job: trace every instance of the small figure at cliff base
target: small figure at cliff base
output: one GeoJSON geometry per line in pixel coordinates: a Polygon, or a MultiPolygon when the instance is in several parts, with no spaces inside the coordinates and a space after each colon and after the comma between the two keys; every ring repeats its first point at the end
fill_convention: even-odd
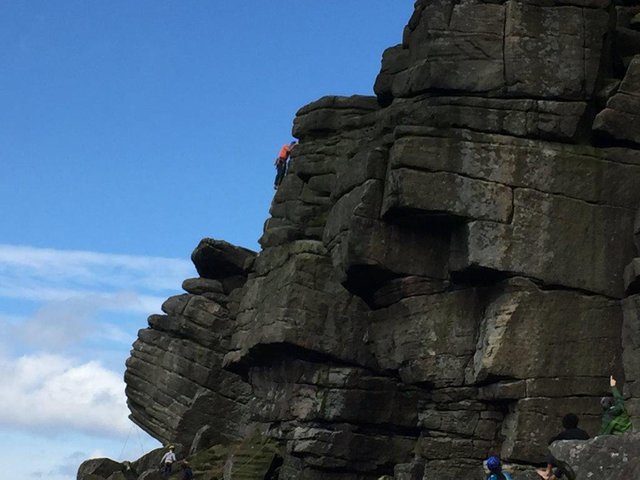
{"type": "Polygon", "coordinates": [[[191,468],[188,462],[185,460],[182,465],[182,480],[193,480],[193,473],[191,468]]]}
{"type": "Polygon", "coordinates": [[[486,467],[489,471],[489,473],[484,480],[512,480],[511,475],[507,472],[503,471],[501,462],[499,457],[495,456],[490,456],[486,461],[486,467]]]}
{"type": "Polygon", "coordinates": [[[293,141],[288,144],[282,146],[278,155],[274,163],[277,171],[274,183],[274,189],[277,189],[285,176],[287,171],[287,162],[290,157],[292,149],[296,144],[296,141],[293,141]]]}
{"type": "Polygon", "coordinates": [[[619,434],[632,430],[632,423],[630,417],[626,411],[624,404],[624,399],[622,395],[616,387],[617,383],[614,377],[610,375],[610,384],[612,396],[603,397],[600,402],[604,411],[601,426],[600,435],[613,434],[619,434]]]}
{"type": "MultiPolygon", "coordinates": [[[[579,419],[574,413],[568,413],[563,417],[562,422],[564,430],[550,439],[548,443],[549,445],[556,441],[563,440],[587,440],[590,438],[588,433],[578,427],[579,419]]],[[[570,480],[575,479],[575,474],[570,466],[554,457],[550,453],[547,458],[547,467],[536,471],[540,477],[546,480],[555,480],[563,478],[570,480]]]]}
{"type": "Polygon", "coordinates": [[[162,475],[166,478],[170,476],[172,472],[172,464],[176,461],[176,457],[174,451],[175,448],[173,444],[168,446],[169,452],[165,453],[161,460],[161,469],[162,475]]]}

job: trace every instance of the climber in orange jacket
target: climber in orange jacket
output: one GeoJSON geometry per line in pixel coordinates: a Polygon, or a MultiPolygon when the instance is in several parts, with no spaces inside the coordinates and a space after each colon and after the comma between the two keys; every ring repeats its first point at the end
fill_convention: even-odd
{"type": "Polygon", "coordinates": [[[276,167],[277,171],[274,183],[274,189],[277,189],[282,181],[286,173],[287,169],[287,162],[291,154],[292,148],[296,145],[297,141],[293,141],[288,144],[283,145],[274,163],[276,167]]]}

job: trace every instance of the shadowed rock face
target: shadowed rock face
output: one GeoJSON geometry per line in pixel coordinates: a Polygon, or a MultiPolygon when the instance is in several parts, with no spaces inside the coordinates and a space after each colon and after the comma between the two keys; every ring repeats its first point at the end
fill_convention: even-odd
{"type": "Polygon", "coordinates": [[[280,479],[374,479],[385,473],[399,479],[477,478],[482,459],[492,452],[514,463],[529,464],[543,461],[548,438],[557,432],[564,413],[578,413],[583,428],[595,435],[600,421],[599,397],[607,392],[610,372],[627,379],[630,412],[640,414],[640,259],[633,260],[640,242],[640,85],[640,6],[634,0],[618,6],[605,0],[470,2],[418,1],[400,44],[385,51],[374,97],[325,97],[299,110],[292,129],[301,142],[295,147],[289,173],[275,195],[257,254],[215,240],[203,240],[192,256],[201,278],[184,281],[185,294],[166,301],[163,316],[152,316],[134,346],[125,377],[132,419],[158,439],[182,444],[186,452],[240,439],[257,426],[285,447],[280,479]]]}

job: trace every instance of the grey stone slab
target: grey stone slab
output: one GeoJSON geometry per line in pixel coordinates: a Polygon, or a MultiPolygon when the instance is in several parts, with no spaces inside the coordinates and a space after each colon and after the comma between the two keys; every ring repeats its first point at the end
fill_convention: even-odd
{"type": "Polygon", "coordinates": [[[431,89],[444,89],[480,92],[500,88],[504,83],[504,73],[502,47],[502,39],[504,20],[504,5],[473,3],[454,4],[447,1],[437,1],[428,3],[421,13],[421,20],[409,37],[410,66],[397,74],[393,80],[391,91],[394,97],[406,97],[431,89]]]}
{"type": "Polygon", "coordinates": [[[621,435],[603,435],[588,441],[566,441],[554,443],[551,447],[551,453],[556,457],[568,463],[575,472],[577,480],[585,480],[591,478],[601,477],[611,480],[629,480],[636,477],[640,472],[640,464],[638,460],[640,453],[640,439],[637,433],[621,435]]]}
{"type": "Polygon", "coordinates": [[[535,5],[525,2],[512,1],[507,3],[504,52],[506,89],[511,94],[521,96],[573,99],[590,98],[593,93],[599,69],[601,52],[608,27],[609,15],[604,9],[587,9],[571,6],[545,6],[535,5]]]}
{"type": "Polygon", "coordinates": [[[455,137],[451,132],[433,131],[430,136],[406,136],[397,139],[390,151],[389,164],[391,168],[410,168],[432,171],[445,171],[516,187],[531,188],[542,192],[555,193],[594,203],[633,208],[640,204],[640,165],[628,165],[610,161],[606,152],[587,147],[528,140],[499,135],[458,132],[455,137]]]}
{"type": "MultiPolygon", "coordinates": [[[[565,378],[596,377],[606,384],[607,375],[613,365],[620,363],[618,350],[622,319],[618,302],[599,296],[587,296],[579,293],[566,291],[541,291],[529,280],[516,279],[505,283],[500,290],[493,291],[491,302],[484,307],[475,353],[466,373],[467,383],[477,383],[493,378],[530,379],[561,377],[565,378]],[[557,354],[559,348],[567,348],[572,352],[572,356],[557,354]],[[560,339],[564,347],[559,346],[556,339],[560,339]]],[[[527,385],[526,395],[533,395],[537,388],[538,394],[546,390],[547,396],[557,396],[551,388],[543,389],[540,384],[527,385]]],[[[572,382],[567,382],[564,395],[571,393],[572,382]]]]}
{"type": "Polygon", "coordinates": [[[475,342],[479,311],[481,310],[479,292],[473,289],[405,298],[386,308],[376,310],[373,314],[371,326],[371,340],[377,362],[382,368],[396,370],[404,381],[410,383],[429,382],[441,387],[446,386],[461,386],[464,382],[464,370],[475,350],[475,342]]]}
{"type": "Polygon", "coordinates": [[[386,109],[379,114],[395,126],[431,126],[441,128],[463,128],[479,132],[496,133],[531,138],[571,140],[578,136],[581,124],[586,108],[586,101],[563,101],[527,98],[518,99],[504,98],[488,98],[480,96],[454,96],[449,94],[444,96],[421,96],[404,99],[397,99],[386,109]]]}
{"type": "Polygon", "coordinates": [[[627,263],[633,258],[632,229],[632,213],[626,209],[596,205],[560,196],[547,194],[527,189],[516,189],[514,193],[514,214],[511,224],[480,221],[472,221],[458,231],[452,247],[451,271],[460,271],[479,267],[507,273],[524,275],[552,285],[560,285],[621,298],[624,292],[622,273],[627,263]],[[607,232],[617,232],[609,237],[598,232],[607,232]]]}
{"type": "Polygon", "coordinates": [[[235,246],[224,241],[206,238],[199,242],[199,244],[193,252],[191,258],[200,276],[204,278],[215,279],[222,279],[229,276],[246,275],[244,268],[247,261],[255,255],[255,252],[245,248],[235,246]]]}
{"type": "Polygon", "coordinates": [[[407,212],[442,214],[463,218],[489,220],[505,223],[509,221],[512,213],[513,200],[511,188],[505,185],[447,172],[427,172],[404,168],[390,170],[386,182],[382,210],[383,215],[390,216],[407,212]]]}

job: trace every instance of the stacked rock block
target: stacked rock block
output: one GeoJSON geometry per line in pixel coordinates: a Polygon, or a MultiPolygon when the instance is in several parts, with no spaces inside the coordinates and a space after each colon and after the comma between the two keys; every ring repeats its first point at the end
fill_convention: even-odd
{"type": "Polygon", "coordinates": [[[398,480],[479,478],[481,459],[494,453],[515,464],[542,462],[548,438],[557,432],[564,413],[577,413],[585,430],[596,434],[600,418],[599,397],[608,391],[608,375],[626,376],[633,412],[640,412],[640,397],[638,268],[640,182],[640,7],[635,1],[617,5],[605,0],[466,2],[418,1],[400,44],[387,50],[374,89],[377,97],[325,97],[299,110],[293,130],[300,143],[294,150],[291,168],[275,196],[257,255],[209,240],[193,254],[201,278],[184,282],[188,294],[168,300],[164,316],[150,318],[150,329],[141,330],[126,371],[132,419],[162,441],[178,441],[193,451],[242,435],[258,425],[285,448],[279,479],[374,479],[387,474],[398,480]],[[625,297],[624,339],[621,299],[625,297]]]}
{"type": "MultiPolygon", "coordinates": [[[[634,432],[623,435],[612,435],[600,436],[587,442],[575,441],[556,442],[550,448],[552,454],[557,458],[562,459],[572,466],[578,480],[602,477],[611,480],[626,480],[639,478],[640,472],[640,435],[634,432]]],[[[522,475],[522,480],[527,479],[522,475]]],[[[521,480],[518,476],[517,480],[521,480]]]]}
{"type": "Polygon", "coordinates": [[[192,259],[201,277],[184,281],[183,287],[188,293],[170,298],[161,306],[165,314],[149,316],[149,328],[140,331],[128,361],[125,376],[127,397],[132,420],[164,444],[176,443],[184,454],[215,443],[238,439],[245,435],[249,415],[248,404],[251,398],[251,387],[234,374],[220,368],[224,356],[230,350],[231,322],[237,308],[237,294],[246,280],[245,263],[250,263],[254,256],[253,252],[223,242],[204,239],[195,250],[192,259]]]}

